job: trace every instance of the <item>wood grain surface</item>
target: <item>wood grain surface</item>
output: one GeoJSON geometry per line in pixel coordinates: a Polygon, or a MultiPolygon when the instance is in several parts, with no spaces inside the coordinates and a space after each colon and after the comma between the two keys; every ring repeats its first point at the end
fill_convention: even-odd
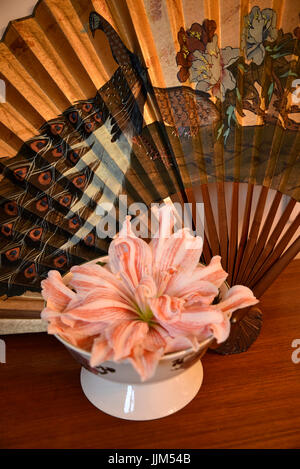
{"type": "Polygon", "coordinates": [[[197,396],[187,407],[170,417],[150,422],[131,422],[108,416],[92,406],[82,393],[79,382],[79,366],[56,339],[45,334],[31,334],[5,337],[7,349],[7,364],[0,364],[0,448],[152,448],[300,448],[300,364],[293,363],[291,356],[294,350],[291,345],[294,339],[300,339],[300,261],[293,261],[264,295],[260,304],[264,317],[262,331],[258,339],[248,352],[238,355],[222,356],[209,352],[203,358],[204,382],[197,396]]]}

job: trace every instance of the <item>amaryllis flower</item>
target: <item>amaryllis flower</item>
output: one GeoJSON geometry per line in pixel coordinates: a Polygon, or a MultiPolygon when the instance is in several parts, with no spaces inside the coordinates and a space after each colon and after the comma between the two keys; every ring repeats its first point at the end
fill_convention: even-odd
{"type": "Polygon", "coordinates": [[[214,35],[213,39],[207,46],[205,52],[195,51],[194,54],[194,60],[191,66],[190,73],[190,80],[197,83],[196,88],[197,90],[212,94],[212,96],[216,96],[222,101],[224,100],[226,91],[234,89],[236,85],[236,80],[228,67],[239,58],[239,49],[229,47],[219,50],[217,35],[214,35]]]}
{"type": "Polygon", "coordinates": [[[178,78],[180,82],[185,82],[189,77],[189,69],[195,59],[194,54],[195,51],[205,51],[207,43],[212,40],[216,27],[215,21],[206,19],[201,25],[198,23],[194,23],[186,32],[182,26],[178,33],[178,41],[180,46],[180,50],[176,56],[176,63],[181,67],[178,73],[178,78]]]}
{"type": "Polygon", "coordinates": [[[131,228],[130,217],[127,218],[119,235],[111,242],[108,255],[108,264],[104,267],[93,262],[71,268],[71,278],[66,286],[58,272],[54,271],[49,272],[48,278],[42,282],[43,296],[48,303],[41,316],[49,321],[48,333],[57,333],[71,343],[91,351],[90,365],[94,367],[107,360],[120,361],[128,358],[143,380],[152,376],[160,359],[164,353],[176,350],[180,347],[197,349],[200,340],[213,335],[219,343],[228,337],[230,326],[229,317],[235,309],[252,305],[258,302],[249,289],[242,286],[236,286],[230,289],[224,299],[218,304],[212,304],[220,286],[228,276],[221,265],[219,256],[215,256],[207,267],[198,264],[202,248],[202,238],[192,236],[186,227],[172,234],[173,220],[169,207],[165,206],[159,212],[159,230],[156,237],[149,244],[135,236],[131,228]]]}

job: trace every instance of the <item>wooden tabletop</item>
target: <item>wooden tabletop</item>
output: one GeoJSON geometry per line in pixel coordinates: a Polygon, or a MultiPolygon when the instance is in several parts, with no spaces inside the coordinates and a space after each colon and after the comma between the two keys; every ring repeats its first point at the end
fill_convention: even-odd
{"type": "Polygon", "coordinates": [[[106,415],[92,406],[82,393],[79,382],[79,366],[60,343],[54,338],[45,334],[32,334],[6,337],[7,364],[0,364],[0,448],[112,448],[116,449],[163,448],[300,448],[300,365],[292,361],[293,349],[291,345],[294,339],[300,339],[300,261],[294,261],[281,275],[264,296],[260,305],[264,314],[262,331],[258,339],[248,352],[238,355],[220,356],[210,352],[203,357],[204,377],[203,384],[197,396],[187,407],[173,415],[160,420],[144,422],[125,421],[106,415]]]}

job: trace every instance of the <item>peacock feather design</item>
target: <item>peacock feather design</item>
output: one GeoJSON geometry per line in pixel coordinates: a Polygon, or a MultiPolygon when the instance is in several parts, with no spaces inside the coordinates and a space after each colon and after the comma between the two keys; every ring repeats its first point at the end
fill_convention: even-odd
{"type": "MultiPolygon", "coordinates": [[[[151,89],[146,72],[137,55],[129,51],[109,23],[99,14],[92,12],[90,16],[90,27],[94,36],[98,28],[106,33],[114,59],[118,65],[110,80],[99,90],[94,98],[77,102],[56,118],[47,122],[41,127],[39,135],[24,143],[14,158],[1,158],[0,165],[1,179],[0,212],[1,233],[0,246],[1,258],[0,291],[8,295],[19,294],[28,289],[39,290],[40,281],[52,267],[64,272],[72,265],[104,254],[107,250],[108,240],[99,238],[96,228],[102,213],[107,213],[106,207],[114,205],[123,187],[126,173],[130,167],[133,143],[145,150],[147,155],[154,159],[158,158],[158,151],[151,141],[151,136],[141,136],[144,124],[143,110],[147,95],[151,89]]],[[[141,170],[135,156],[135,167],[141,170]]],[[[127,188],[130,194],[130,184],[127,180],[127,188]]]]}

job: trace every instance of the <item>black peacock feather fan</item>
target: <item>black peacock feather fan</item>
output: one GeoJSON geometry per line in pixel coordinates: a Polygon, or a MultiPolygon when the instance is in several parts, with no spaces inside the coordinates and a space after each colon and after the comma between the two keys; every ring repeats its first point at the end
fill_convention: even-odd
{"type": "Polygon", "coordinates": [[[106,254],[111,237],[101,220],[111,217],[117,220],[125,195],[128,203],[143,202],[146,206],[163,200],[193,203],[201,198],[205,209],[205,225],[203,259],[207,263],[213,255],[221,254],[224,268],[229,271],[229,283],[245,283],[260,296],[299,250],[299,237],[295,239],[300,221],[298,202],[300,194],[299,130],[300,120],[300,30],[294,2],[290,1],[196,0],[43,0],[38,3],[32,16],[10,23],[0,44],[0,80],[7,93],[1,104],[0,125],[0,235],[0,290],[2,295],[18,295],[27,290],[40,291],[40,282],[51,268],[66,272],[71,266],[106,254]],[[241,205],[241,182],[247,186],[245,203],[241,205]],[[212,186],[216,192],[216,208],[212,204],[212,186]],[[106,214],[108,205],[116,208],[114,215],[106,214]],[[229,202],[226,195],[227,182],[231,182],[229,202]],[[255,186],[260,186],[258,199],[255,204],[255,186]],[[299,213],[290,224],[290,216],[296,209],[299,213]],[[243,226],[239,232],[239,218],[243,226]]]}

